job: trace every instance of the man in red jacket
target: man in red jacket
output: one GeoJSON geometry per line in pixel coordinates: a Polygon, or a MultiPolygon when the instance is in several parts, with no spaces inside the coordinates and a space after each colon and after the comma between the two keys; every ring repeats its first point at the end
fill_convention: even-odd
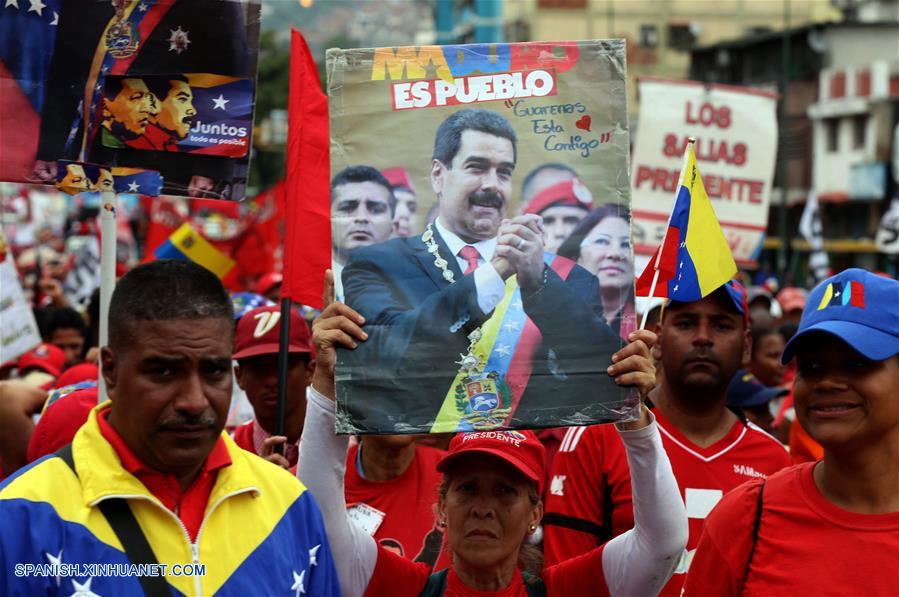
{"type": "Polygon", "coordinates": [[[311,384],[315,363],[308,324],[296,311],[291,310],[284,436],[276,436],[278,376],[277,376],[281,313],[278,305],[258,307],[244,315],[237,324],[234,358],[237,362],[235,373],[237,382],[246,393],[255,415],[254,419],[236,428],[233,437],[239,446],[287,468],[295,468],[298,458],[298,447],[305,417],[307,387],[311,384]],[[274,445],[285,443],[283,456],[272,453],[274,445]]]}

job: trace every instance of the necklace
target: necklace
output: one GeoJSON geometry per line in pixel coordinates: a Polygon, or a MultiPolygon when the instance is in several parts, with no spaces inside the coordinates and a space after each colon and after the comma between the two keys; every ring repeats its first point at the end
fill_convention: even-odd
{"type": "MultiPolygon", "coordinates": [[[[434,258],[434,264],[442,273],[443,278],[451,284],[455,283],[454,273],[448,267],[448,262],[439,255],[439,246],[435,239],[432,224],[428,224],[426,229],[421,238],[425,244],[428,252],[432,254],[434,258]]],[[[482,337],[481,326],[479,326],[468,335],[469,343],[467,354],[460,354],[461,360],[456,362],[460,367],[460,372],[466,372],[470,374],[478,372],[481,365],[480,359],[474,353],[475,347],[477,343],[482,337]]]]}

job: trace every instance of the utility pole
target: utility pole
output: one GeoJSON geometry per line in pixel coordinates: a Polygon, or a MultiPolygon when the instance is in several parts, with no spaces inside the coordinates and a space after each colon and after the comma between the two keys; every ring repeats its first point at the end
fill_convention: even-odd
{"type": "Polygon", "coordinates": [[[787,254],[789,243],[789,239],[787,219],[788,170],[787,149],[790,135],[789,118],[787,107],[789,80],[790,58],[790,0],[784,0],[783,9],[783,21],[780,86],[780,109],[778,151],[778,163],[780,192],[780,203],[778,207],[778,225],[780,240],[780,245],[777,256],[777,268],[782,277],[781,283],[785,283],[787,266],[787,254]]]}

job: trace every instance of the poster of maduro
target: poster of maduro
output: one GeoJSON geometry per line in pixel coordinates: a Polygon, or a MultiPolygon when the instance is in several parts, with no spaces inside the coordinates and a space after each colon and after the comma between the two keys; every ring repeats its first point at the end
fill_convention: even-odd
{"type": "Polygon", "coordinates": [[[332,50],[327,53],[331,146],[332,257],[337,297],[365,316],[368,339],[353,350],[339,350],[337,368],[338,431],[344,433],[432,433],[581,425],[632,417],[638,397],[615,384],[605,371],[634,325],[633,262],[630,235],[625,46],[621,40],[332,50]]]}

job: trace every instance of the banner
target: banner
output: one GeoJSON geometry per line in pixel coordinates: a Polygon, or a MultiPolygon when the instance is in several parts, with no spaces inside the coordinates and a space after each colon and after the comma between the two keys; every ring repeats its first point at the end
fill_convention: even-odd
{"type": "Polygon", "coordinates": [[[0,181],[54,183],[62,160],[157,171],[164,177],[164,194],[239,200],[244,198],[249,166],[249,154],[260,19],[260,0],[142,0],[138,2],[71,0],[48,0],[44,2],[8,2],[0,12],[0,181]]]}
{"type": "Polygon", "coordinates": [[[681,81],[646,78],[639,81],[640,115],[631,169],[631,183],[634,219],[633,228],[636,253],[649,256],[661,242],[674,199],[683,153],[690,136],[696,138],[695,153],[705,186],[736,262],[742,266],[753,266],[761,249],[766,229],[777,147],[776,94],[755,89],[681,81]]]}
{"type": "Polygon", "coordinates": [[[604,372],[634,324],[633,293],[634,272],[629,225],[628,137],[625,84],[625,46],[622,40],[328,50],[327,59],[331,153],[332,264],[338,297],[365,316],[368,339],[355,349],[337,352],[338,431],[344,433],[425,433],[583,425],[633,416],[638,397],[616,383],[604,372]]]}
{"type": "Polygon", "coordinates": [[[0,229],[0,365],[16,359],[42,342],[40,333],[30,305],[23,292],[12,254],[2,231],[0,229]]]}

